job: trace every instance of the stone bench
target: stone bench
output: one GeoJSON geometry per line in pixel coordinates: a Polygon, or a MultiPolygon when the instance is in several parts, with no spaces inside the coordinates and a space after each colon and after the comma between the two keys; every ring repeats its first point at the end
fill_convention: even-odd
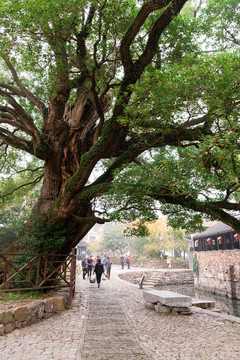
{"type": "Polygon", "coordinates": [[[156,309],[154,310],[161,313],[171,313],[174,315],[182,314],[180,315],[187,315],[191,314],[190,306],[192,306],[192,301],[191,297],[173,292],[165,290],[156,290],[155,289],[151,290],[143,291],[143,299],[146,301],[145,306],[152,309],[156,309]]]}
{"type": "Polygon", "coordinates": [[[169,306],[172,307],[187,307],[192,306],[192,301],[191,297],[173,292],[165,290],[159,290],[151,289],[153,290],[149,290],[143,291],[143,296],[144,300],[153,304],[159,302],[163,305],[169,306]]]}

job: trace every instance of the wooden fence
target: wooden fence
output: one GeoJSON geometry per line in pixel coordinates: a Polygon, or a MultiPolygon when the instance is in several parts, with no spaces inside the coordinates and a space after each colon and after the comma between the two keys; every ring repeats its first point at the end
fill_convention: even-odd
{"type": "Polygon", "coordinates": [[[0,253],[0,260],[3,264],[0,274],[0,292],[35,290],[52,289],[57,289],[67,287],[69,288],[69,304],[71,307],[73,297],[75,292],[76,274],[76,252],[74,248],[70,255],[64,254],[22,254],[0,253]]]}

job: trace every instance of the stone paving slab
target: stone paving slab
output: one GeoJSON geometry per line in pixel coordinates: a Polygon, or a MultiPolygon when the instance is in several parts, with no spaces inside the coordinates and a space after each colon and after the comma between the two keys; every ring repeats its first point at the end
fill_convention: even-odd
{"type": "MultiPolygon", "coordinates": [[[[109,286],[102,286],[99,290],[94,287],[90,287],[90,293],[89,308],[83,345],[78,358],[82,360],[95,359],[126,359],[133,360],[138,359],[147,360],[149,358],[136,339],[136,335],[133,331],[129,322],[119,304],[114,291],[113,292],[109,286]]],[[[108,285],[112,284],[109,280],[108,285]]]]}

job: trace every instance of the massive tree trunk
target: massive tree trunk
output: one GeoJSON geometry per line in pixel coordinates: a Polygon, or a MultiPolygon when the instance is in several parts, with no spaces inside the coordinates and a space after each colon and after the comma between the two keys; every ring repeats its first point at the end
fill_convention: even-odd
{"type": "MultiPolygon", "coordinates": [[[[50,243],[48,248],[40,242],[45,240],[39,237],[39,243],[35,242],[37,252],[69,253],[74,246],[82,239],[96,222],[100,222],[104,223],[104,219],[97,218],[92,210],[91,201],[95,195],[93,193],[78,201],[77,196],[85,185],[94,166],[95,162],[84,164],[83,169],[79,176],[79,181],[83,183],[80,187],[76,183],[75,190],[74,187],[72,177],[79,169],[82,157],[89,149],[93,142],[93,133],[92,129],[98,116],[95,109],[91,109],[86,97],[80,96],[71,110],[66,104],[63,114],[58,112],[54,108],[54,104],[49,108],[47,121],[43,131],[44,138],[48,138],[48,152],[44,167],[44,178],[40,197],[33,210],[32,215],[29,220],[24,233],[19,237],[18,242],[21,243],[21,238],[27,235],[29,238],[36,236],[34,228],[37,222],[41,221],[43,226],[48,223],[52,223],[52,226],[56,225],[56,231],[66,229],[68,233],[64,235],[65,239],[64,243],[50,243]],[[59,121],[57,119],[61,115],[63,120],[59,121]],[[88,126],[87,131],[84,125],[85,121],[88,126]],[[67,189],[66,191],[66,184],[68,181],[67,189]]],[[[107,107],[107,102],[102,107],[104,111],[107,107]]],[[[45,236],[51,236],[51,234],[46,232],[45,236]]],[[[26,242],[23,247],[26,247],[26,242]]]]}

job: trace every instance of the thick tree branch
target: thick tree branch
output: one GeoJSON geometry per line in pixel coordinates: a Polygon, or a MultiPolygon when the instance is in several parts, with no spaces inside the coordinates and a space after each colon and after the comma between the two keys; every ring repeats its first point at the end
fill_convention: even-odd
{"type": "Polygon", "coordinates": [[[89,32],[95,13],[95,7],[91,5],[89,12],[86,22],[83,26],[81,31],[80,33],[76,33],[77,41],[77,46],[76,50],[77,62],[79,69],[83,72],[84,76],[87,76],[88,72],[88,70],[85,63],[85,58],[87,51],[85,42],[89,34],[89,32]]]}
{"type": "Polygon", "coordinates": [[[20,123],[13,120],[12,119],[10,116],[6,115],[4,115],[4,116],[0,114],[0,124],[7,124],[15,128],[16,129],[20,130],[24,132],[29,135],[31,135],[31,131],[30,133],[26,127],[25,127],[20,123]]]}
{"type": "Polygon", "coordinates": [[[194,128],[185,128],[181,129],[180,126],[174,127],[176,126],[169,126],[164,129],[158,129],[158,133],[149,132],[142,134],[143,141],[139,141],[139,138],[136,136],[132,136],[132,137],[127,144],[131,147],[136,148],[136,152],[138,155],[143,152],[151,148],[162,147],[168,145],[185,147],[191,145],[183,142],[190,142],[192,146],[192,142],[196,147],[198,139],[200,141],[203,135],[210,134],[210,132],[205,127],[204,123],[203,126],[199,126],[194,128]]]}
{"type": "MultiPolygon", "coordinates": [[[[10,95],[4,91],[0,89],[0,96],[1,96],[5,97],[10,105],[14,108],[15,112],[11,111],[12,114],[15,114],[16,117],[21,120],[22,126],[23,126],[27,129],[27,133],[31,135],[40,146],[41,142],[41,137],[35,125],[33,120],[19,103],[10,95]]],[[[2,107],[1,111],[6,111],[10,112],[9,107],[2,107]]]]}
{"type": "Polygon", "coordinates": [[[97,60],[98,44],[100,43],[102,34],[102,12],[106,5],[107,1],[108,0],[105,0],[102,5],[99,12],[99,21],[98,34],[98,38],[96,42],[95,41],[93,48],[94,46],[94,51],[93,56],[96,68],[99,68],[99,64],[97,60]]]}
{"type": "Polygon", "coordinates": [[[110,220],[108,219],[98,217],[94,216],[90,217],[83,217],[75,216],[75,214],[72,218],[75,222],[80,223],[87,223],[91,222],[95,223],[104,224],[106,222],[110,222],[110,220]]]}
{"type": "MultiPolygon", "coordinates": [[[[226,202],[222,209],[223,202],[215,202],[209,201],[201,202],[190,196],[185,196],[177,194],[175,197],[173,193],[172,195],[157,195],[149,196],[161,202],[170,204],[179,205],[185,208],[194,210],[195,211],[210,215],[234,228],[236,231],[240,233],[240,221],[230,214],[223,210],[224,207],[227,210],[231,210],[231,204],[226,208],[226,202]]],[[[238,209],[233,210],[240,210],[240,203],[237,206],[238,209]]]]}
{"type": "Polygon", "coordinates": [[[23,150],[31,154],[34,154],[33,149],[32,143],[28,141],[14,135],[9,131],[5,129],[0,127],[0,138],[4,143],[13,147],[16,148],[23,150]]]}
{"type": "MultiPolygon", "coordinates": [[[[152,60],[154,56],[158,50],[158,44],[160,36],[170,23],[173,19],[180,11],[186,2],[188,0],[172,0],[167,8],[159,18],[158,18],[149,34],[148,40],[145,49],[139,58],[133,64],[129,54],[130,54],[130,45],[125,38],[121,45],[121,52],[122,62],[124,63],[125,73],[121,86],[118,97],[116,101],[116,105],[113,111],[112,123],[124,113],[125,107],[129,101],[132,91],[129,86],[135,84],[140,77],[146,67],[152,60]]],[[[113,130],[113,133],[117,131],[119,135],[117,141],[118,145],[126,136],[127,128],[124,129],[115,123],[113,126],[117,128],[113,130]]],[[[164,2],[153,1],[159,5],[160,4],[165,6],[167,4],[164,2]]],[[[135,36],[135,31],[133,31],[133,36],[135,36]]]]}
{"type": "MultiPolygon", "coordinates": [[[[84,196],[85,191],[89,192],[88,199],[92,199],[97,196],[98,196],[108,188],[107,183],[109,183],[113,180],[114,176],[114,170],[121,168],[125,164],[134,161],[137,157],[139,155],[150,148],[166,146],[167,145],[180,146],[181,141],[191,141],[199,139],[202,137],[202,129],[197,128],[195,129],[188,129],[180,131],[174,131],[169,134],[169,130],[166,134],[159,135],[151,134],[147,137],[146,136],[147,141],[144,140],[140,142],[133,139],[126,143],[126,149],[122,152],[118,154],[118,156],[112,165],[108,168],[106,172],[99,177],[94,183],[87,187],[86,187],[82,194],[80,192],[82,188],[84,180],[82,170],[81,173],[81,179],[78,181],[74,180],[77,179],[80,173],[81,167],[78,170],[69,181],[64,191],[65,195],[65,199],[63,201],[63,205],[67,198],[68,202],[71,197],[72,199],[73,194],[80,193],[79,197],[84,196]],[[101,184],[106,184],[106,189],[101,189],[101,184]],[[73,180],[74,184],[74,187],[70,186],[73,180]],[[66,191],[70,195],[66,196],[66,191]],[[94,189],[93,191],[89,191],[89,189],[94,189]],[[98,186],[100,186],[100,190],[99,191],[98,186]]],[[[84,163],[84,167],[87,175],[92,168],[88,169],[88,165],[84,163]]],[[[96,163],[100,152],[94,154],[96,163]]]]}
{"type": "Polygon", "coordinates": [[[148,64],[149,64],[153,57],[156,53],[158,49],[158,42],[161,35],[173,19],[180,11],[187,1],[188,0],[172,0],[166,10],[163,13],[157,20],[154,25],[149,34],[148,40],[145,49],[142,54],[139,58],[135,63],[133,67],[133,70],[137,77],[137,79],[148,64]]]}
{"type": "Polygon", "coordinates": [[[2,88],[9,91],[9,95],[15,95],[23,97],[26,97],[26,95],[21,91],[10,85],[4,83],[0,83],[0,88],[2,88]]]}
{"type": "Polygon", "coordinates": [[[24,132],[28,135],[33,136],[32,129],[29,130],[29,127],[26,127],[24,121],[21,120],[18,115],[18,112],[12,108],[11,108],[7,106],[1,106],[0,104],[0,123],[10,125],[16,129],[20,130],[24,132]]]}
{"type": "Polygon", "coordinates": [[[203,116],[198,118],[185,121],[184,123],[178,126],[178,129],[181,130],[188,128],[192,126],[194,126],[205,123],[207,119],[207,115],[203,115],[203,116]]]}
{"type": "Polygon", "coordinates": [[[130,51],[130,47],[135,38],[139,32],[142,26],[148,17],[153,11],[161,9],[167,5],[172,1],[170,0],[151,0],[146,2],[140,10],[133,23],[130,27],[125,35],[122,40],[120,48],[121,57],[125,72],[129,72],[132,66],[132,60],[130,51]]]}
{"type": "Polygon", "coordinates": [[[13,65],[8,58],[4,58],[4,60],[6,63],[11,72],[15,82],[19,87],[22,91],[23,93],[28,99],[31,103],[38,107],[40,111],[43,118],[45,118],[46,114],[47,114],[47,110],[44,104],[33,94],[24,86],[19,78],[15,69],[13,65]]]}

